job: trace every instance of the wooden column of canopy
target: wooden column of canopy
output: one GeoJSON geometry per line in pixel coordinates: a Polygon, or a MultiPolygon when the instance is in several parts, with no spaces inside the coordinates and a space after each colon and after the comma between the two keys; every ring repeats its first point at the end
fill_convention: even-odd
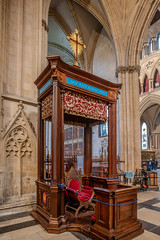
{"type": "Polygon", "coordinates": [[[83,122],[84,126],[84,173],[83,182],[93,187],[96,194],[96,200],[102,200],[107,203],[106,205],[96,202],[96,222],[88,231],[89,235],[97,239],[132,239],[124,237],[129,236],[136,236],[143,232],[142,225],[137,219],[137,204],[135,200],[137,199],[137,187],[119,186],[116,176],[116,107],[118,91],[120,90],[122,84],[116,84],[103,79],[84,71],[77,67],[68,65],[61,60],[59,56],[47,57],[49,63],[45,70],[40,75],[35,82],[38,89],[38,100],[39,104],[38,117],[38,178],[36,182],[37,188],[37,203],[36,207],[32,212],[32,214],[48,232],[57,233],[68,231],[80,231],[84,232],[82,226],[72,223],[72,226],[66,222],[64,202],[65,189],[60,186],[64,181],[64,121],[83,122]],[[67,109],[64,103],[64,96],[66,101],[67,97],[82,98],[86,100],[85,104],[81,104],[81,109],[90,101],[107,105],[109,114],[108,119],[109,124],[108,145],[108,178],[100,178],[92,176],[92,123],[98,124],[104,120],[102,116],[98,116],[96,112],[88,116],[86,112],[82,110],[83,114],[78,110],[76,111],[72,105],[72,109],[67,109]],[[45,117],[50,117],[51,121],[51,149],[50,170],[48,180],[44,175],[45,148],[44,123],[45,117]],[[128,203],[129,201],[134,203],[124,206],[112,206],[112,204],[119,203],[128,203]],[[128,219],[128,226],[126,223],[128,219]]]}

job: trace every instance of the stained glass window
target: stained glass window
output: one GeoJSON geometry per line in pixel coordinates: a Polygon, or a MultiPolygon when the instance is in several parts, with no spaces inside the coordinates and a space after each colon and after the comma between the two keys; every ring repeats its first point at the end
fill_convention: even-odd
{"type": "Polygon", "coordinates": [[[99,136],[101,137],[108,136],[108,121],[106,121],[106,123],[100,125],[99,128],[99,136]]]}
{"type": "Polygon", "coordinates": [[[148,142],[147,129],[147,125],[144,121],[141,127],[141,136],[142,150],[147,150],[148,148],[148,142]]]}
{"type": "Polygon", "coordinates": [[[160,78],[158,70],[156,69],[154,77],[154,88],[160,87],[160,78]]]}

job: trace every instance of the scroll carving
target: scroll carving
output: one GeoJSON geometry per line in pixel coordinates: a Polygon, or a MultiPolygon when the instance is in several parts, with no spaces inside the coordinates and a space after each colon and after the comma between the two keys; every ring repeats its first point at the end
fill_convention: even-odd
{"type": "Polygon", "coordinates": [[[57,71],[57,77],[60,82],[65,83],[66,82],[66,78],[65,74],[59,71],[57,71]]]}
{"type": "Polygon", "coordinates": [[[118,95],[118,92],[112,91],[110,91],[108,92],[108,96],[111,100],[112,99],[116,100],[118,95]]]}

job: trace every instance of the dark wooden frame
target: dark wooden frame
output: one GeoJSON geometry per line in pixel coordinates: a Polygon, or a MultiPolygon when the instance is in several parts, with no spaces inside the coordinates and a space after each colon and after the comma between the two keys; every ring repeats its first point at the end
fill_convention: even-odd
{"type": "Polygon", "coordinates": [[[118,185],[118,180],[116,174],[116,106],[118,93],[121,87],[121,84],[116,84],[103,79],[84,71],[77,67],[68,65],[61,60],[59,56],[47,57],[49,64],[37,79],[35,83],[39,91],[47,82],[51,77],[51,85],[46,88],[38,97],[39,106],[38,109],[38,178],[36,182],[37,186],[37,203],[36,207],[32,212],[32,214],[48,232],[58,233],[66,231],[81,231],[97,239],[132,239],[129,237],[138,235],[143,232],[142,225],[137,219],[137,204],[135,201],[137,198],[137,188],[135,187],[118,185]],[[84,129],[84,171],[83,183],[94,187],[96,194],[96,199],[106,202],[107,200],[107,204],[126,203],[129,201],[134,201],[134,203],[128,204],[120,210],[115,206],[104,205],[103,203],[96,202],[96,222],[87,232],[81,223],[78,227],[77,223],[69,224],[66,220],[64,198],[65,189],[61,189],[60,185],[64,182],[64,120],[63,97],[64,90],[76,92],[108,103],[108,178],[102,178],[92,177],[92,130],[89,119],[86,119],[86,126],[84,129]],[[52,111],[52,149],[51,153],[52,165],[52,180],[45,183],[43,173],[44,172],[43,165],[43,147],[44,143],[43,138],[43,131],[44,129],[42,117],[41,101],[49,94],[53,94],[52,111]],[[81,82],[108,92],[108,96],[104,96],[66,83],[66,76],[81,82]],[[46,203],[43,202],[43,196],[44,192],[46,197],[46,203]],[[130,215],[124,212],[129,210],[130,215]],[[121,216],[125,213],[124,217],[121,216]],[[125,224],[129,221],[128,225],[125,224]],[[125,238],[127,232],[127,238],[125,238]]]}

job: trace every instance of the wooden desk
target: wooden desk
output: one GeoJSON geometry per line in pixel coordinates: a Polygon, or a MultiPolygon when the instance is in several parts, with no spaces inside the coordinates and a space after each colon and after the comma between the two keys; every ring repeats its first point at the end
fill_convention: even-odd
{"type": "Polygon", "coordinates": [[[90,236],[96,239],[119,239],[128,240],[133,238],[144,232],[141,222],[137,218],[137,189],[139,188],[125,185],[119,185],[117,190],[114,191],[102,188],[95,187],[94,190],[96,194],[96,200],[99,200],[96,203],[96,220],[94,225],[90,229],[90,236]]]}

